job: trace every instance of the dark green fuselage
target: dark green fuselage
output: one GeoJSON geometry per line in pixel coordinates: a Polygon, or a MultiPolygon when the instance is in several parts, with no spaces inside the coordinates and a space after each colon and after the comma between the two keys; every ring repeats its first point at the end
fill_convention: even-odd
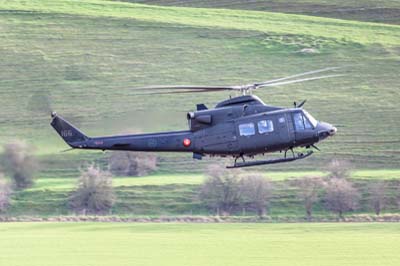
{"type": "Polygon", "coordinates": [[[305,110],[298,108],[282,108],[265,105],[260,99],[252,95],[246,95],[227,100],[220,103],[213,109],[208,109],[203,105],[198,105],[198,110],[187,114],[189,130],[183,131],[103,137],[88,137],[64,119],[56,114],[52,114],[53,119],[51,124],[63,139],[73,148],[110,150],[145,151],[184,152],[192,152],[195,158],[199,159],[204,155],[232,156],[253,155],[287,150],[301,146],[308,147],[321,140],[336,133],[336,128],[329,124],[315,121],[305,110]]]}

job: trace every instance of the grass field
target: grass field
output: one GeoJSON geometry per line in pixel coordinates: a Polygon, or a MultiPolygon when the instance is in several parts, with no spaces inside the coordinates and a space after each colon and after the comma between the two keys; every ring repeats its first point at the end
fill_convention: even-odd
{"type": "Polygon", "coordinates": [[[400,264],[400,256],[398,252],[400,240],[400,224],[394,224],[147,224],[87,223],[10,223],[0,225],[0,265],[19,266],[23,265],[38,266],[56,265],[61,266],[82,266],[95,265],[99,266],[152,265],[216,265],[243,265],[256,266],[260,265],[335,266],[339,265],[366,266],[396,266],[400,264]]]}
{"type": "MultiPolygon", "coordinates": [[[[72,168],[76,169],[82,161],[104,160],[104,154],[95,152],[59,154],[66,146],[48,125],[50,110],[56,110],[80,127],[89,135],[107,135],[135,130],[145,132],[187,128],[185,113],[193,109],[196,103],[203,102],[210,106],[227,97],[227,93],[176,96],[138,97],[131,88],[143,85],[180,83],[215,84],[232,84],[263,80],[330,66],[346,66],[340,72],[348,75],[342,78],[293,85],[256,92],[267,103],[283,106],[291,106],[294,100],[308,99],[306,109],[319,119],[339,126],[338,136],[320,145],[322,152],[303,162],[263,168],[282,170],[314,170],[333,157],[345,158],[355,163],[358,168],[398,168],[400,157],[398,86],[398,70],[400,39],[400,26],[384,24],[268,12],[168,7],[93,0],[75,1],[62,0],[42,1],[0,1],[0,55],[2,59],[0,63],[0,144],[17,137],[25,139],[37,145],[45,165],[58,166],[46,170],[61,177],[72,168]],[[304,48],[314,48],[318,53],[306,54],[299,52],[304,48]]],[[[201,171],[210,161],[193,163],[190,155],[162,154],[160,161],[160,172],[180,172],[201,171]]],[[[396,2],[384,1],[386,8],[396,8],[396,2]]]]}

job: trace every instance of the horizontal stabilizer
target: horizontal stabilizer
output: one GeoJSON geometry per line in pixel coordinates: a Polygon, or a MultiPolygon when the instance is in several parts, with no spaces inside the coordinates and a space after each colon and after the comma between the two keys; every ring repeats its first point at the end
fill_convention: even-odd
{"type": "Polygon", "coordinates": [[[196,107],[197,107],[197,111],[205,110],[209,110],[208,109],[205,104],[197,104],[196,107]]]}

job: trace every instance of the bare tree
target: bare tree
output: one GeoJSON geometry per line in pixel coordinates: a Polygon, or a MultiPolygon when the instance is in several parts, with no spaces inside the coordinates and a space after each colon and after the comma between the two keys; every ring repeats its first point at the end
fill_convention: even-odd
{"type": "Polygon", "coordinates": [[[373,208],[376,215],[380,215],[385,203],[385,194],[386,190],[385,183],[382,181],[376,181],[378,182],[371,183],[369,186],[370,204],[372,208],[373,208]]]}
{"type": "Polygon", "coordinates": [[[354,188],[350,182],[345,179],[335,178],[331,178],[326,184],[326,191],[325,198],[326,208],[331,211],[336,212],[341,219],[344,212],[354,210],[358,207],[358,203],[360,198],[358,191],[354,188]]]}
{"type": "Polygon", "coordinates": [[[34,181],[34,175],[38,168],[38,163],[36,158],[34,155],[34,146],[30,145],[23,141],[18,140],[7,144],[4,147],[4,160],[6,168],[12,177],[15,184],[17,188],[21,189],[29,187],[33,185],[34,181]]]}
{"type": "Polygon", "coordinates": [[[109,169],[114,175],[121,176],[141,176],[146,175],[153,171],[157,170],[157,158],[154,154],[124,151],[116,151],[111,153],[111,155],[109,158],[109,169]]]}
{"type": "Polygon", "coordinates": [[[329,177],[334,178],[346,178],[350,177],[351,171],[353,167],[349,161],[337,159],[334,159],[330,161],[326,167],[326,171],[330,172],[329,173],[329,177]]]}
{"type": "Polygon", "coordinates": [[[115,198],[112,185],[112,176],[109,172],[101,170],[101,169],[92,165],[88,167],[85,171],[83,171],[79,179],[77,190],[71,195],[70,200],[70,206],[76,211],[86,213],[100,214],[105,213],[110,210],[113,205],[115,201],[115,198]]]}
{"type": "Polygon", "coordinates": [[[10,185],[4,177],[3,174],[0,174],[0,213],[5,211],[8,207],[10,203],[11,190],[11,186],[10,185]]]}
{"type": "Polygon", "coordinates": [[[239,173],[237,170],[228,170],[224,167],[219,165],[211,165],[207,170],[208,177],[203,184],[200,191],[200,200],[209,208],[215,210],[218,214],[229,215],[234,208],[239,206],[241,202],[242,195],[241,194],[241,187],[239,173]]]}
{"type": "Polygon", "coordinates": [[[259,217],[265,216],[272,194],[272,186],[271,182],[262,176],[258,175],[250,175],[242,178],[241,185],[243,200],[246,205],[254,209],[257,213],[259,217]]]}
{"type": "Polygon", "coordinates": [[[394,199],[393,199],[397,209],[400,209],[400,180],[394,180],[390,183],[392,183],[391,186],[392,187],[394,188],[394,199]]]}
{"type": "Polygon", "coordinates": [[[307,218],[309,221],[312,219],[312,215],[313,205],[320,200],[321,193],[323,192],[323,187],[324,183],[322,179],[319,177],[305,177],[295,181],[295,185],[296,185],[298,189],[297,196],[302,202],[305,208],[306,212],[307,218]]]}

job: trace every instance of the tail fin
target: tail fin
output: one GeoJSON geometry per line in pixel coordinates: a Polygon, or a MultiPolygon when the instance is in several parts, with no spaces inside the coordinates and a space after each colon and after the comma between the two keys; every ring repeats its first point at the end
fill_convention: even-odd
{"type": "Polygon", "coordinates": [[[73,148],[77,148],[82,146],[82,142],[86,142],[89,138],[85,135],[78,129],[71,124],[63,118],[59,116],[54,112],[52,112],[51,116],[52,118],[51,125],[63,139],[67,144],[73,148]]]}

